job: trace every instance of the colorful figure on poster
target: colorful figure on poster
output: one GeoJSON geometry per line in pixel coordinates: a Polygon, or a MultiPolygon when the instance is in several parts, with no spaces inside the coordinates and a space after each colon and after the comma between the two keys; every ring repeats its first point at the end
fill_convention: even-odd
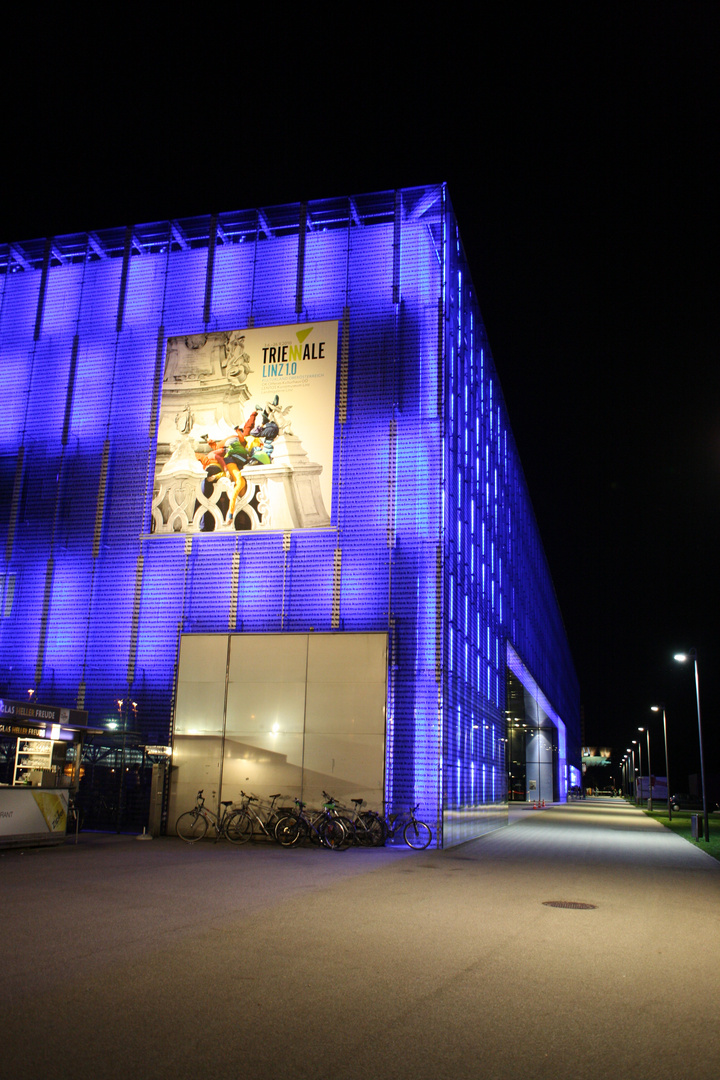
{"type": "Polygon", "coordinates": [[[241,471],[248,461],[248,450],[247,441],[242,427],[235,425],[235,435],[226,441],[225,450],[225,464],[233,485],[228,511],[225,518],[225,524],[231,524],[234,517],[235,506],[238,498],[245,494],[247,490],[247,483],[243,477],[241,471]]]}
{"type": "Polygon", "coordinates": [[[233,486],[228,511],[224,520],[224,524],[229,525],[233,523],[236,502],[238,498],[244,496],[247,490],[247,482],[242,475],[241,468],[234,461],[228,462],[227,467],[233,486]]]}
{"type": "Polygon", "coordinates": [[[208,434],[202,434],[201,439],[208,445],[210,449],[208,453],[200,452],[196,452],[196,457],[206,470],[207,478],[210,482],[214,482],[221,476],[227,474],[227,470],[225,462],[226,449],[224,445],[215,439],[210,438],[208,434]]]}
{"type": "Polygon", "coordinates": [[[292,422],[288,416],[288,414],[292,408],[292,404],[283,408],[279,404],[279,396],[275,395],[274,400],[266,404],[266,412],[270,421],[274,422],[277,426],[280,434],[288,435],[293,434],[291,428],[292,422]]]}
{"type": "Polygon", "coordinates": [[[232,462],[241,468],[247,463],[248,455],[248,446],[246,437],[242,428],[238,424],[235,427],[235,435],[226,440],[224,453],[226,463],[232,462]]]}
{"type": "Polygon", "coordinates": [[[249,465],[255,465],[272,464],[272,457],[274,449],[274,441],[278,436],[278,427],[275,423],[269,422],[262,427],[257,438],[248,462],[249,465]]]}
{"type": "Polygon", "coordinates": [[[254,412],[252,415],[253,425],[249,433],[254,436],[259,436],[264,426],[268,421],[268,416],[264,408],[261,404],[256,404],[254,412]]]}
{"type": "MultiPolygon", "coordinates": [[[[247,466],[271,465],[276,440],[288,427],[287,413],[291,407],[281,408],[278,395],[264,407],[257,403],[245,423],[235,425],[234,434],[222,441],[205,433],[199,437],[210,449],[196,452],[195,456],[205,469],[207,483],[214,484],[222,478],[231,485],[229,507],[224,519],[225,526],[233,523],[237,500],[246,493],[248,485],[241,472],[247,466]],[[278,419],[284,425],[281,429],[278,419]]],[[[179,421],[185,425],[192,417],[179,416],[179,421]]]]}

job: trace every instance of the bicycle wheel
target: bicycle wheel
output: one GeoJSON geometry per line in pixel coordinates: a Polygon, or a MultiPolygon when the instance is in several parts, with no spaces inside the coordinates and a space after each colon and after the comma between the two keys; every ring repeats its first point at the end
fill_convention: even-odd
{"type": "Polygon", "coordinates": [[[414,819],[405,825],[403,835],[405,843],[410,847],[417,850],[421,850],[428,847],[432,839],[432,832],[427,824],[414,819]]]}
{"type": "Polygon", "coordinates": [[[362,834],[363,831],[361,826],[356,827],[355,823],[347,817],[338,814],[335,818],[342,826],[346,834],[348,846],[358,845],[359,846],[364,842],[362,834]]]}
{"type": "Polygon", "coordinates": [[[318,834],[321,844],[335,851],[345,850],[350,846],[351,840],[342,822],[339,818],[328,818],[323,821],[320,821],[317,826],[318,834]]]}
{"type": "Polygon", "coordinates": [[[204,816],[196,811],[189,811],[181,814],[176,823],[176,834],[187,843],[193,843],[201,839],[205,836],[207,829],[207,822],[204,816]]]}
{"type": "Polygon", "coordinates": [[[280,818],[276,826],[275,835],[277,841],[281,846],[288,847],[298,844],[304,837],[307,831],[305,824],[299,819],[292,815],[288,815],[280,818]]]}
{"type": "Polygon", "coordinates": [[[268,836],[276,840],[277,840],[276,832],[279,822],[284,815],[273,813],[264,821],[268,836]]]}
{"type": "Polygon", "coordinates": [[[226,823],[225,830],[226,837],[231,843],[238,844],[242,844],[251,839],[253,832],[253,823],[251,818],[245,813],[241,811],[237,811],[229,816],[226,823]]]}
{"type": "Polygon", "coordinates": [[[359,815],[360,826],[357,830],[358,838],[361,844],[368,846],[383,846],[386,838],[386,829],[384,829],[380,818],[373,814],[367,813],[359,815]]]}

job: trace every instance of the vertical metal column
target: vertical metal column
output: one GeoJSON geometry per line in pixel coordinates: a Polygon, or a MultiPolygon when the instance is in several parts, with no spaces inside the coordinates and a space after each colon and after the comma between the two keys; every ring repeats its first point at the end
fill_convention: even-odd
{"type": "Polygon", "coordinates": [[[217,235],[217,214],[213,214],[210,223],[210,232],[209,236],[204,303],[203,312],[203,320],[206,326],[210,320],[211,310],[211,302],[213,282],[214,264],[215,251],[217,235]]]}
{"type": "Polygon", "coordinates": [[[307,203],[302,202],[300,207],[298,243],[295,307],[295,313],[299,315],[302,313],[303,301],[306,230],[307,226],[307,203]]]}

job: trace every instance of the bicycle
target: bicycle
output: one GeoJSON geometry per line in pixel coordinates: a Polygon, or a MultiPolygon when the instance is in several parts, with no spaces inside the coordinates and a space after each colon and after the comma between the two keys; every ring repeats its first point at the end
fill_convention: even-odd
{"type": "Polygon", "coordinates": [[[204,838],[209,827],[214,828],[216,832],[215,842],[223,837],[235,844],[243,843],[248,838],[239,830],[238,824],[243,812],[228,810],[233,804],[232,799],[221,803],[223,809],[219,815],[204,806],[203,790],[199,790],[197,795],[195,808],[180,815],[176,823],[176,834],[187,843],[194,843],[204,838]]]}
{"type": "Polygon", "coordinates": [[[360,811],[365,802],[363,798],[351,800],[354,810],[337,803],[327,792],[323,791],[323,795],[332,808],[332,812],[339,818],[349,834],[352,842],[359,846],[384,846],[387,832],[385,822],[376,811],[360,811]]]}
{"type": "Polygon", "coordinates": [[[280,792],[270,796],[270,803],[256,808],[250,804],[260,802],[256,796],[247,795],[241,790],[241,795],[244,801],[242,808],[237,812],[238,820],[232,824],[238,838],[233,842],[242,843],[263,835],[272,841],[276,841],[276,827],[281,817],[286,816],[290,811],[288,807],[275,808],[276,799],[281,797],[280,792]]]}
{"type": "Polygon", "coordinates": [[[385,821],[388,837],[392,839],[402,826],[404,842],[411,848],[417,850],[422,850],[428,847],[433,838],[432,831],[428,825],[414,817],[419,805],[418,804],[406,813],[392,813],[385,821]]]}
{"type": "Polygon", "coordinates": [[[351,841],[346,828],[341,819],[333,814],[334,806],[332,802],[326,803],[322,810],[306,811],[306,803],[296,799],[297,810],[280,818],[276,827],[276,839],[281,846],[288,847],[293,846],[304,839],[309,839],[313,842],[336,851],[348,849],[351,841]]]}

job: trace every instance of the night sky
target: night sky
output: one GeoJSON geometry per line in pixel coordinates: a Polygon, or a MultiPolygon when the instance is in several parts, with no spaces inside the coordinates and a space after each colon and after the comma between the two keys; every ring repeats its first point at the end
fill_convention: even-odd
{"type": "MultiPolygon", "coordinates": [[[[5,42],[1,242],[447,180],[580,679],[587,742],[623,750],[656,701],[667,703],[673,788],[686,790],[688,772],[697,770],[697,720],[692,672],[671,660],[677,648],[698,647],[707,773],[720,773],[720,642],[716,561],[720,536],[720,377],[717,358],[717,249],[718,5],[709,1],[622,4],[481,4],[459,17],[453,4],[427,9],[370,4],[339,17],[331,4],[308,5],[297,16],[272,3],[251,17],[198,13],[169,27],[68,21],[67,11],[45,13],[42,40],[30,25],[5,42]]],[[[663,774],[659,721],[653,721],[653,772],[663,774]]]]}

